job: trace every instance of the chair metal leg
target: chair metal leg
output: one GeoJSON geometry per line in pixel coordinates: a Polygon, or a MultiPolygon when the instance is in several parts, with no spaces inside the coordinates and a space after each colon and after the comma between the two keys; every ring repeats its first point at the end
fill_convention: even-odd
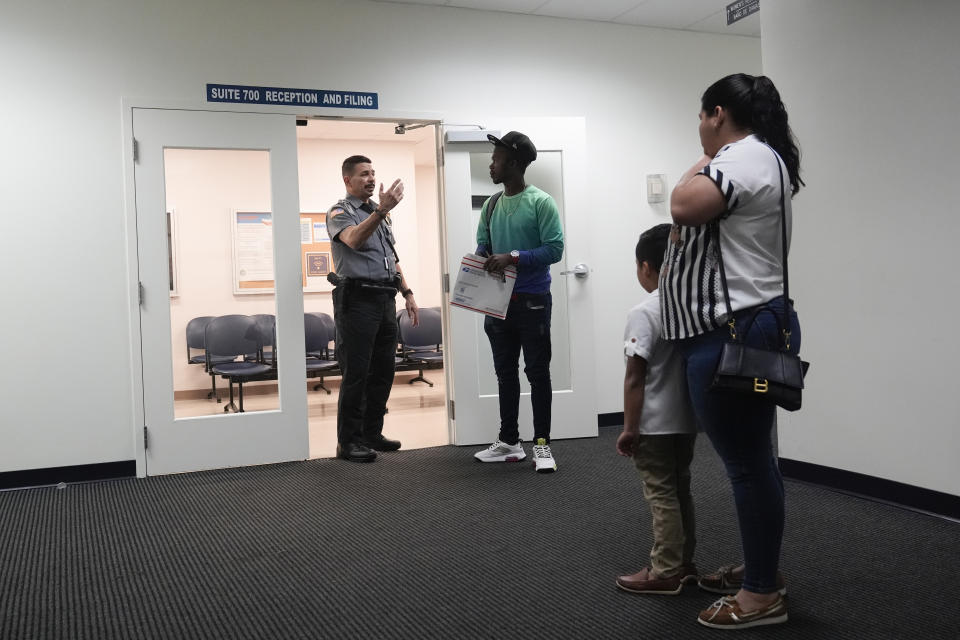
{"type": "Polygon", "coordinates": [[[421,367],[419,371],[417,376],[409,381],[409,384],[413,384],[415,382],[420,381],[424,382],[431,387],[435,385],[423,376],[423,368],[421,367]]]}
{"type": "Polygon", "coordinates": [[[207,399],[214,399],[215,397],[217,403],[221,403],[221,399],[217,393],[216,388],[216,374],[211,374],[212,386],[212,390],[206,395],[207,399]]]}
{"type": "Polygon", "coordinates": [[[237,407],[234,403],[233,382],[232,377],[229,381],[230,400],[228,404],[224,406],[224,412],[229,412],[231,409],[236,412],[237,411],[237,407]]]}
{"type": "Polygon", "coordinates": [[[242,380],[238,380],[238,385],[239,393],[238,391],[239,399],[239,411],[240,413],[244,412],[243,403],[243,386],[242,380]]]}
{"type": "Polygon", "coordinates": [[[323,376],[320,376],[320,382],[314,385],[312,388],[315,391],[322,389],[329,395],[331,394],[331,390],[328,389],[324,384],[324,380],[323,376]]]}

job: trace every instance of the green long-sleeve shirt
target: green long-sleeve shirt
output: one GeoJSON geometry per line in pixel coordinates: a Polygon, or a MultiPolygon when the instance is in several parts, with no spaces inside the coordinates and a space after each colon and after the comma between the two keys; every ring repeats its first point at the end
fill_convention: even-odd
{"type": "Polygon", "coordinates": [[[483,205],[477,232],[478,252],[485,249],[492,253],[508,253],[513,250],[519,250],[518,277],[513,290],[518,293],[546,293],[550,287],[549,265],[560,261],[564,246],[562,225],[557,205],[551,196],[533,185],[528,185],[521,193],[511,196],[502,195],[497,202],[489,225],[492,244],[487,229],[487,213],[489,197],[483,205]]]}

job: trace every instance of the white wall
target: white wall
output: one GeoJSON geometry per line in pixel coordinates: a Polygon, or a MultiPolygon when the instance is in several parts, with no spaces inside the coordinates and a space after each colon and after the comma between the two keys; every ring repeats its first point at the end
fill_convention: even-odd
{"type": "Polygon", "coordinates": [[[954,334],[960,306],[955,258],[960,230],[955,186],[960,133],[957,124],[960,90],[960,3],[941,1],[907,3],[886,1],[776,0],[763,2],[763,68],[780,88],[803,152],[802,170],[808,185],[794,200],[794,236],[789,265],[803,331],[803,352],[812,362],[802,411],[781,420],[780,452],[783,457],[839,468],[960,495],[960,424],[954,387],[960,345],[954,334]]]}
{"type": "Polygon", "coordinates": [[[758,39],[479,12],[451,8],[314,0],[172,0],[160,3],[95,0],[83,3],[48,3],[14,0],[5,2],[0,29],[0,63],[8,91],[3,106],[0,206],[6,227],[0,238],[0,267],[8,277],[6,296],[16,314],[1,314],[6,360],[18,364],[0,373],[3,412],[0,455],[0,471],[134,459],[135,421],[131,388],[129,311],[134,279],[128,273],[121,106],[123,96],[202,102],[206,82],[378,91],[382,111],[435,112],[449,122],[482,124],[486,116],[585,116],[595,208],[567,214],[594,216],[599,224],[591,259],[594,270],[598,410],[610,412],[622,410],[620,339],[624,314],[643,294],[634,280],[633,245],[640,231],[666,219],[646,204],[642,177],[648,173],[665,173],[674,180],[699,154],[696,121],[699,94],[714,79],[732,71],[760,70],[758,39]],[[85,368],[82,376],[56,375],[50,361],[62,362],[64,352],[85,368]]]}

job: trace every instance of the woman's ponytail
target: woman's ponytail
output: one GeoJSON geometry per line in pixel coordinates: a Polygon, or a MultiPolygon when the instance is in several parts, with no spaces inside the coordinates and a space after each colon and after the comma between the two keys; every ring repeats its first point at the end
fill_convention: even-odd
{"type": "Polygon", "coordinates": [[[751,128],[759,138],[774,148],[784,161],[788,170],[793,195],[797,193],[803,182],[799,175],[800,153],[794,136],[788,124],[788,116],[778,91],[769,78],[761,75],[754,78],[750,94],[751,104],[751,128]]]}
{"type": "Polygon", "coordinates": [[[732,74],[716,82],[707,89],[702,98],[702,109],[710,114],[716,106],[721,106],[727,111],[737,125],[751,130],[759,139],[768,144],[780,155],[787,167],[793,194],[797,193],[804,183],[800,177],[800,152],[788,123],[788,116],[777,89],[768,77],[743,74],[732,74]]]}

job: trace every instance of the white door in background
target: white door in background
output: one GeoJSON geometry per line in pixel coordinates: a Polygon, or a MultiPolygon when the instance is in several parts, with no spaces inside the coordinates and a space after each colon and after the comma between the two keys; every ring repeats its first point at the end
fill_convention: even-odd
{"type": "MultiPolygon", "coordinates": [[[[145,425],[147,429],[146,473],[152,475],[303,459],[308,458],[308,449],[298,184],[298,167],[295,117],[286,115],[133,108],[132,124],[139,155],[134,167],[139,273],[144,298],[140,307],[145,425]],[[172,340],[185,340],[185,336],[171,336],[170,257],[168,242],[165,159],[171,150],[185,149],[218,152],[237,149],[250,154],[265,154],[262,170],[269,185],[274,270],[279,400],[277,409],[175,419],[172,353],[172,340]]],[[[243,312],[224,308],[210,315],[243,312]]],[[[224,212],[225,229],[229,213],[224,212]]],[[[196,179],[202,184],[202,173],[196,179]]]]}
{"type": "MultiPolygon", "coordinates": [[[[527,170],[525,180],[552,195],[557,202],[563,224],[565,245],[562,260],[551,267],[553,306],[551,326],[552,346],[551,374],[553,390],[551,438],[595,437],[598,433],[593,350],[594,345],[590,274],[578,277],[571,273],[581,264],[581,271],[589,269],[590,239],[597,212],[591,212],[587,201],[585,155],[585,124],[583,118],[535,118],[485,122],[486,127],[505,133],[513,129],[527,134],[538,148],[538,158],[527,170]]],[[[453,443],[459,445],[487,444],[496,439],[499,429],[498,389],[489,342],[483,328],[483,315],[452,306],[448,311],[450,332],[447,342],[452,368],[450,397],[454,400],[453,443]]],[[[486,143],[450,143],[445,145],[444,181],[447,254],[450,287],[454,285],[462,256],[476,249],[476,233],[481,210],[472,206],[472,196],[489,196],[503,187],[491,183],[488,170],[493,145],[486,143]]],[[[521,357],[520,438],[529,441],[533,434],[531,405],[521,357]]]]}

